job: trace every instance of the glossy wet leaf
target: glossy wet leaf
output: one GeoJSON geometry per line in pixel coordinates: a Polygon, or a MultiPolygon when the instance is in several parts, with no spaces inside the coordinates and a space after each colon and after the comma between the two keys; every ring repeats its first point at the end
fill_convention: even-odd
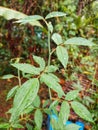
{"type": "MultiPolygon", "coordinates": [[[[16,11],[15,10],[3,7],[0,7],[0,16],[1,16],[8,20],[15,19],[22,19],[20,20],[24,19],[28,19],[29,16],[26,15],[20,12],[16,11]]],[[[42,26],[39,21],[32,21],[27,23],[31,24],[33,26],[37,26],[42,27],[42,26]]],[[[36,16],[35,19],[37,19],[36,16]]],[[[40,15],[40,17],[41,17],[41,16],[40,15]]]]}
{"type": "Polygon", "coordinates": [[[42,113],[40,109],[38,109],[35,111],[34,118],[35,122],[37,127],[39,128],[37,129],[41,129],[43,120],[43,116],[42,113]]]}
{"type": "Polygon", "coordinates": [[[31,124],[27,123],[26,122],[26,126],[27,130],[33,130],[33,126],[31,124]]]}
{"type": "Polygon", "coordinates": [[[50,72],[48,73],[53,72],[54,72],[58,70],[58,67],[53,65],[51,65],[46,68],[46,72],[50,72]]]}
{"type": "Polygon", "coordinates": [[[52,77],[51,76],[51,75],[46,74],[42,74],[40,79],[42,83],[43,81],[48,87],[52,89],[59,94],[57,95],[60,96],[60,97],[64,95],[64,93],[61,86],[57,81],[58,80],[52,77]]]}
{"type": "Polygon", "coordinates": [[[90,121],[88,122],[93,122],[93,120],[91,114],[86,107],[82,104],[76,101],[71,102],[71,105],[76,114],[78,115],[85,120],[90,121]]]}
{"type": "Polygon", "coordinates": [[[7,74],[9,75],[4,75],[0,78],[4,79],[8,79],[16,77],[15,76],[11,74],[7,74]]]}
{"type": "Polygon", "coordinates": [[[31,15],[33,16],[28,16],[22,19],[18,20],[18,22],[27,23],[39,20],[42,20],[44,18],[42,16],[38,15],[31,15]]]}
{"type": "Polygon", "coordinates": [[[72,45],[70,44],[75,45],[89,46],[93,46],[95,44],[89,40],[86,39],[81,37],[74,37],[72,38],[71,38],[65,41],[64,44],[67,44],[72,45]]]}
{"type": "Polygon", "coordinates": [[[59,122],[60,122],[64,124],[65,124],[69,117],[70,111],[70,107],[68,103],[69,102],[63,101],[61,105],[59,116],[59,122]]]}
{"type": "Polygon", "coordinates": [[[3,7],[0,6],[0,16],[4,16],[3,17],[8,20],[15,19],[19,19],[24,18],[28,15],[26,15],[20,12],[16,11],[15,10],[3,7]]]}
{"type": "Polygon", "coordinates": [[[40,97],[37,95],[34,100],[33,103],[34,108],[35,107],[39,107],[41,102],[40,101],[40,97]]]}
{"type": "Polygon", "coordinates": [[[16,123],[18,124],[13,124],[12,127],[15,128],[24,128],[23,125],[16,123]]]}
{"type": "Polygon", "coordinates": [[[78,97],[79,93],[79,90],[73,90],[71,91],[66,94],[66,95],[65,99],[69,101],[72,100],[73,100],[78,97]]]}
{"type": "Polygon", "coordinates": [[[66,68],[68,61],[68,53],[65,47],[61,46],[57,46],[56,51],[57,56],[59,60],[60,61],[64,68],[66,68]]]}
{"type": "Polygon", "coordinates": [[[7,100],[8,100],[13,97],[16,93],[19,87],[18,85],[14,87],[8,92],[7,96],[7,100]]]}
{"type": "MultiPolygon", "coordinates": [[[[37,26],[43,28],[43,27],[40,23],[39,21],[34,21],[32,22],[27,22],[28,23],[33,26],[37,26]]],[[[24,23],[20,22],[17,21],[13,23],[20,23],[20,25],[26,24],[26,22],[23,22],[24,23]]]]}
{"type": "Polygon", "coordinates": [[[47,74],[57,82],[60,82],[60,80],[56,75],[52,73],[49,73],[47,74]]]}
{"type": "Polygon", "coordinates": [[[50,105],[49,109],[53,109],[53,107],[57,106],[59,102],[60,101],[56,100],[54,101],[50,104],[50,105]]]}
{"type": "Polygon", "coordinates": [[[59,126],[59,122],[55,119],[52,118],[50,121],[51,127],[52,125],[53,130],[58,130],[59,129],[60,130],[59,126]]]}
{"type": "Polygon", "coordinates": [[[33,58],[36,63],[38,63],[39,67],[40,65],[40,70],[44,70],[45,66],[45,62],[44,59],[38,56],[33,55],[33,58]]]}
{"type": "Polygon", "coordinates": [[[61,35],[57,33],[54,33],[52,36],[52,40],[58,45],[63,43],[63,41],[61,35]]]}
{"type": "Polygon", "coordinates": [[[21,115],[25,114],[29,114],[30,113],[34,110],[34,106],[32,105],[31,105],[26,108],[24,110],[21,114],[21,115]]]}
{"type": "Polygon", "coordinates": [[[43,27],[38,20],[42,20],[44,18],[42,16],[38,15],[34,15],[32,16],[26,16],[26,17],[19,20],[14,23],[28,24],[26,23],[28,23],[32,25],[32,26],[36,26],[43,27]]]}
{"type": "Polygon", "coordinates": [[[32,65],[24,63],[13,63],[15,64],[11,64],[11,65],[19,70],[24,72],[25,73],[33,74],[36,75],[40,74],[40,70],[41,72],[40,68],[37,68],[32,65]]]}
{"type": "Polygon", "coordinates": [[[55,11],[50,13],[45,17],[45,19],[54,18],[52,17],[57,17],[66,16],[66,14],[62,12],[55,11]]]}
{"type": "Polygon", "coordinates": [[[30,108],[28,107],[32,105],[30,104],[32,104],[34,100],[37,95],[39,88],[39,82],[37,78],[33,78],[35,79],[30,79],[23,84],[18,90],[15,96],[13,103],[13,107],[11,111],[11,115],[10,122],[17,121],[19,117],[19,115],[25,111],[25,109],[30,108]]]}
{"type": "Polygon", "coordinates": [[[53,130],[66,130],[66,128],[65,124],[63,124],[60,122],[54,119],[53,120],[52,118],[51,123],[53,130]]]}
{"type": "Polygon", "coordinates": [[[51,103],[50,99],[46,99],[43,103],[42,107],[44,108],[48,106],[49,106],[50,102],[51,103]]]}
{"type": "Polygon", "coordinates": [[[66,126],[65,130],[79,130],[80,128],[81,127],[75,124],[70,124],[66,126]]]}

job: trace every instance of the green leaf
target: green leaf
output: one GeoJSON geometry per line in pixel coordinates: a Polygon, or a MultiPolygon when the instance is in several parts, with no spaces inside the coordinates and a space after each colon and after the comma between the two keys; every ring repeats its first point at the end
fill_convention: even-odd
{"type": "Polygon", "coordinates": [[[97,21],[98,15],[98,1],[96,0],[97,1],[93,1],[92,6],[93,13],[95,14],[96,18],[97,21]]]}
{"type": "Polygon", "coordinates": [[[58,45],[63,43],[63,41],[61,35],[57,33],[54,33],[52,36],[52,40],[58,45]]]}
{"type": "Polygon", "coordinates": [[[14,122],[18,120],[20,114],[24,112],[25,110],[31,106],[34,100],[37,95],[39,88],[39,82],[37,78],[32,78],[34,79],[31,79],[27,81],[20,87],[16,93],[13,103],[13,107],[11,112],[12,112],[10,120],[10,122],[14,122]]]}
{"type": "MultiPolygon", "coordinates": [[[[32,22],[28,22],[29,24],[33,26],[37,26],[43,28],[43,27],[40,23],[39,21],[34,21],[32,22]]],[[[25,23],[21,23],[21,25],[23,24],[27,24],[25,23]]],[[[17,23],[19,22],[15,22],[13,23],[17,23]]]]}
{"type": "Polygon", "coordinates": [[[65,47],[61,46],[57,46],[56,51],[57,56],[59,60],[62,64],[64,67],[65,68],[66,68],[68,61],[68,53],[65,47]]]}
{"type": "Polygon", "coordinates": [[[39,130],[40,128],[41,130],[43,120],[43,116],[41,111],[39,110],[41,109],[37,109],[35,112],[34,117],[35,122],[39,130]]]}
{"type": "Polygon", "coordinates": [[[40,67],[41,72],[43,69],[44,71],[45,66],[45,62],[43,58],[36,56],[33,55],[33,58],[36,62],[36,64],[37,62],[40,67]]]}
{"type": "Polygon", "coordinates": [[[31,124],[27,123],[26,122],[26,126],[27,130],[33,130],[33,128],[31,124]]]}
{"type": "Polygon", "coordinates": [[[54,18],[52,17],[57,17],[66,16],[66,14],[62,12],[55,11],[50,13],[45,17],[45,19],[54,18]]]}
{"type": "Polygon", "coordinates": [[[40,130],[36,125],[33,130],[40,130]]]}
{"type": "Polygon", "coordinates": [[[63,124],[55,119],[54,117],[54,119],[52,118],[50,122],[52,126],[53,130],[66,130],[66,128],[65,124],[63,124]]]}
{"type": "Polygon", "coordinates": [[[11,108],[6,112],[9,113],[11,114],[13,112],[13,108],[11,108]]]}
{"type": "MultiPolygon", "coordinates": [[[[29,19],[27,18],[31,16],[28,16],[20,12],[16,11],[12,9],[9,9],[4,7],[0,7],[0,16],[2,16],[6,19],[8,20],[15,19],[29,19]]],[[[42,27],[42,26],[39,21],[32,21],[27,23],[31,24],[33,26],[38,26],[42,27]]],[[[37,19],[37,16],[34,18],[37,19]]],[[[40,15],[40,17],[41,17],[41,16],[40,15]]]]}
{"type": "Polygon", "coordinates": [[[79,90],[73,90],[71,91],[66,94],[66,95],[65,99],[69,101],[72,100],[73,100],[78,97],[79,93],[79,90]]]}
{"type": "Polygon", "coordinates": [[[84,96],[83,99],[85,103],[87,101],[89,103],[95,103],[95,100],[88,96],[84,96]]]}
{"type": "Polygon", "coordinates": [[[46,101],[44,102],[42,107],[44,108],[48,106],[49,106],[50,102],[51,103],[50,99],[46,99],[48,100],[44,100],[46,101]]]}
{"type": "Polygon", "coordinates": [[[32,65],[24,63],[13,63],[15,64],[11,64],[11,65],[19,70],[24,72],[27,73],[37,75],[39,75],[41,70],[39,69],[41,68],[37,68],[32,65]]]}
{"type": "Polygon", "coordinates": [[[81,37],[73,37],[75,38],[71,38],[67,40],[66,40],[64,44],[68,44],[77,45],[89,46],[93,46],[95,44],[89,40],[86,39],[81,37]]]}
{"type": "Polygon", "coordinates": [[[34,15],[30,16],[27,16],[24,18],[17,21],[18,22],[27,23],[39,20],[43,20],[43,17],[39,15],[34,15]]]}
{"type": "Polygon", "coordinates": [[[56,119],[52,118],[50,121],[51,125],[53,129],[54,130],[63,130],[65,129],[60,129],[59,124],[59,123],[56,119]]]}
{"type": "Polygon", "coordinates": [[[52,89],[56,92],[57,92],[59,97],[61,97],[65,94],[64,93],[61,86],[57,81],[58,80],[50,76],[52,75],[49,74],[42,74],[40,79],[42,83],[43,81],[48,87],[52,89]]]}
{"type": "Polygon", "coordinates": [[[0,16],[4,16],[3,17],[8,20],[15,19],[19,19],[24,18],[28,15],[26,15],[20,12],[10,9],[3,7],[0,6],[0,16]]]}
{"type": "Polygon", "coordinates": [[[7,96],[7,100],[8,100],[13,97],[16,93],[19,87],[18,85],[14,87],[8,92],[7,96]]]}
{"type": "Polygon", "coordinates": [[[0,78],[4,79],[8,79],[16,77],[15,76],[11,74],[7,74],[9,75],[4,75],[0,78]]]}
{"type": "Polygon", "coordinates": [[[65,130],[79,130],[80,126],[79,126],[75,124],[70,124],[66,126],[65,130]]]}
{"type": "Polygon", "coordinates": [[[22,125],[17,123],[18,124],[13,124],[12,127],[15,128],[24,128],[22,125]]]}
{"type": "Polygon", "coordinates": [[[1,129],[5,128],[9,128],[10,126],[10,124],[8,123],[1,123],[0,125],[0,129],[3,128],[1,129]]]}
{"type": "Polygon", "coordinates": [[[32,16],[26,16],[26,17],[19,20],[14,23],[28,24],[26,23],[28,23],[34,26],[44,27],[40,24],[40,22],[36,20],[42,20],[44,18],[42,16],[38,15],[34,15],[32,16]]]}
{"type": "Polygon", "coordinates": [[[40,105],[40,99],[38,95],[37,95],[34,100],[33,103],[34,108],[35,107],[39,107],[40,105]]]}
{"type": "Polygon", "coordinates": [[[31,105],[26,108],[24,110],[21,114],[21,115],[30,113],[31,112],[34,110],[34,106],[32,105],[31,105]]]}
{"type": "Polygon", "coordinates": [[[56,101],[53,101],[50,105],[49,109],[53,109],[53,107],[57,106],[59,102],[57,101],[59,100],[54,100],[56,101]]]}
{"type": "Polygon", "coordinates": [[[61,107],[59,115],[59,120],[58,121],[64,124],[65,124],[69,117],[70,112],[70,108],[69,104],[65,101],[63,101],[61,107]]]}
{"type": "Polygon", "coordinates": [[[57,82],[60,82],[60,80],[57,76],[52,73],[49,73],[47,74],[57,82]]]}
{"type": "Polygon", "coordinates": [[[90,113],[84,105],[76,101],[72,101],[74,102],[71,102],[71,105],[76,114],[78,115],[85,120],[90,121],[88,122],[93,122],[93,121],[92,117],[90,113]]]}
{"type": "Polygon", "coordinates": [[[59,69],[57,68],[59,67],[52,65],[51,65],[47,67],[45,72],[50,72],[48,73],[54,72],[59,69]]]}

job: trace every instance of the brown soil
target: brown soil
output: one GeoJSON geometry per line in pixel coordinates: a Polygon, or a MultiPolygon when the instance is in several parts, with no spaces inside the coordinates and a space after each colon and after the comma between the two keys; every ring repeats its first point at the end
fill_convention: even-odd
{"type": "Polygon", "coordinates": [[[15,86],[16,84],[17,86],[17,80],[15,79],[11,80],[0,80],[0,118],[7,118],[6,112],[11,108],[12,101],[11,100],[7,101],[6,100],[7,94],[11,88],[15,86]]]}

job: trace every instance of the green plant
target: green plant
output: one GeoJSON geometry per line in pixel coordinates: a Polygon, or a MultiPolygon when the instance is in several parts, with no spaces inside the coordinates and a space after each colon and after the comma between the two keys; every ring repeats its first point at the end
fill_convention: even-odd
{"type": "Polygon", "coordinates": [[[13,105],[11,109],[7,112],[11,114],[11,116],[9,122],[0,125],[0,128],[6,128],[10,130],[14,129],[15,128],[23,128],[23,124],[26,124],[27,128],[31,128],[31,126],[29,123],[33,123],[32,127],[36,130],[40,130],[42,127],[43,117],[43,113],[50,114],[52,114],[52,112],[56,113],[58,116],[58,121],[52,120],[51,121],[52,125],[55,130],[59,128],[59,129],[63,130],[70,129],[77,130],[80,128],[76,125],[72,125],[66,126],[64,125],[67,120],[68,120],[70,113],[70,109],[72,108],[77,115],[78,115],[85,120],[94,123],[92,116],[86,107],[78,101],[77,97],[78,97],[81,91],[80,89],[76,89],[71,91],[66,94],[64,92],[60,84],[60,79],[56,76],[55,72],[57,71],[58,73],[59,68],[55,65],[51,64],[51,59],[52,55],[56,52],[57,57],[61,64],[64,69],[67,67],[68,61],[69,56],[68,55],[67,46],[74,45],[88,46],[92,46],[93,44],[92,42],[88,40],[81,37],[74,37],[64,41],[59,33],[54,33],[53,30],[53,26],[49,19],[56,17],[60,17],[62,16],[66,17],[66,14],[62,12],[52,12],[48,14],[45,18],[39,15],[28,16],[19,12],[9,9],[2,7],[0,7],[0,15],[4,17],[8,20],[17,18],[19,20],[15,22],[17,23],[25,24],[29,23],[33,26],[37,26],[43,28],[45,28],[42,26],[46,26],[48,41],[47,39],[48,47],[48,61],[44,62],[46,61],[41,57],[34,55],[32,56],[34,61],[36,64],[32,65],[27,63],[19,63],[19,61],[16,62],[11,64],[14,67],[18,70],[18,76],[11,75],[11,74],[3,76],[2,79],[13,78],[18,78],[19,84],[11,89],[7,96],[7,100],[13,97],[14,97],[13,101],[13,105]],[[50,99],[47,99],[44,104],[43,102],[42,104],[40,96],[38,93],[40,91],[42,84],[45,84],[49,90],[49,95],[50,99]],[[22,84],[21,81],[21,75],[22,73],[23,77],[27,77],[27,78],[26,82],[22,84]],[[51,40],[53,41],[56,46],[55,50],[51,48],[51,40]],[[60,104],[61,104],[61,108],[59,113],[58,114],[56,107],[60,104]],[[30,120],[30,115],[33,111],[34,120],[30,120]],[[56,94],[57,92],[56,98],[52,93],[53,90],[56,94]],[[42,20],[44,23],[43,25],[38,21],[42,20]],[[48,102],[49,103],[49,107],[47,107],[48,102]]]}

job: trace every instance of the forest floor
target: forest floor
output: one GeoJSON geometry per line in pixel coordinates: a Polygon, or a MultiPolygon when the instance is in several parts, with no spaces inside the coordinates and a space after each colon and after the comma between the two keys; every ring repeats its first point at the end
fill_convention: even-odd
{"type": "Polygon", "coordinates": [[[6,101],[7,94],[10,90],[10,89],[16,85],[17,83],[17,81],[13,79],[14,80],[10,79],[12,80],[0,80],[0,118],[2,119],[3,118],[7,118],[7,114],[6,113],[11,107],[12,101],[10,100],[11,101],[6,101]]]}

